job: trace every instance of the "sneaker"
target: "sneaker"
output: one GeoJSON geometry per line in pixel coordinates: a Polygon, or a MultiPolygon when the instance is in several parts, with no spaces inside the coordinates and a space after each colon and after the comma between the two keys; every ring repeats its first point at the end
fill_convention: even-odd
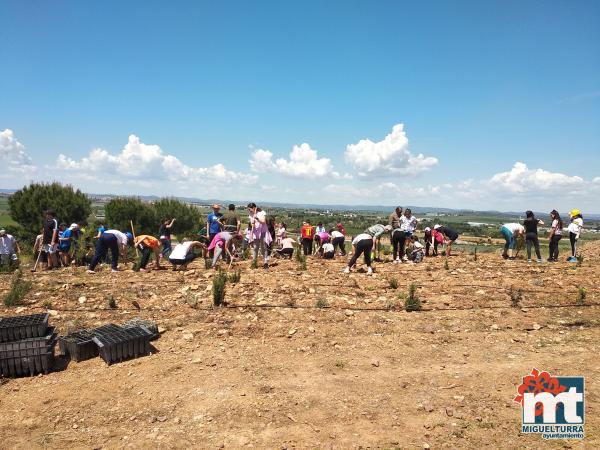
{"type": "Polygon", "coordinates": [[[95,274],[96,272],[94,270],[88,269],[87,272],[89,274],[95,274]]]}
{"type": "Polygon", "coordinates": [[[401,263],[401,259],[400,258],[396,258],[393,262],[395,264],[401,263]]]}
{"type": "Polygon", "coordinates": [[[537,259],[537,263],[543,263],[544,262],[543,259],[537,259]]]}
{"type": "Polygon", "coordinates": [[[350,269],[351,268],[347,267],[343,270],[343,273],[348,274],[350,273],[350,269]]]}
{"type": "Polygon", "coordinates": [[[139,271],[142,272],[146,272],[147,270],[143,268],[140,268],[139,271]]]}
{"type": "Polygon", "coordinates": [[[527,263],[532,263],[532,261],[533,260],[529,259],[528,258],[527,263]]]}
{"type": "Polygon", "coordinates": [[[111,269],[111,273],[116,273],[119,271],[116,269],[111,269]]]}
{"type": "Polygon", "coordinates": [[[373,272],[371,267],[368,267],[367,274],[368,275],[372,275],[373,272]]]}
{"type": "Polygon", "coordinates": [[[264,263],[266,264],[263,264],[263,268],[265,269],[269,269],[269,267],[268,263],[264,263]]]}
{"type": "Polygon", "coordinates": [[[402,262],[406,262],[408,261],[408,257],[405,255],[404,257],[403,255],[402,262]]]}

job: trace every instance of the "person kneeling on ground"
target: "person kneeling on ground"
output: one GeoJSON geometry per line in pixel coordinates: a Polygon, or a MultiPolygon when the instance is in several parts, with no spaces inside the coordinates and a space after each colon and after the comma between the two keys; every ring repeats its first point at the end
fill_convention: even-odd
{"type": "Polygon", "coordinates": [[[143,272],[146,271],[146,267],[150,259],[151,254],[154,254],[156,267],[157,270],[161,269],[160,262],[160,248],[161,242],[156,238],[152,236],[148,235],[140,235],[135,238],[135,245],[142,253],[139,270],[143,272]]]}
{"type": "Polygon", "coordinates": [[[350,273],[351,269],[356,263],[361,254],[364,254],[364,261],[368,268],[367,270],[367,274],[370,275],[372,274],[371,259],[371,254],[374,242],[371,234],[363,233],[356,236],[352,241],[353,253],[352,257],[349,262],[347,267],[344,269],[344,273],[350,273]]]}
{"type": "Polygon", "coordinates": [[[417,236],[413,234],[410,239],[412,245],[412,249],[410,259],[414,263],[419,263],[423,260],[424,254],[424,247],[419,240],[417,236]]]}
{"type": "Polygon", "coordinates": [[[510,223],[504,224],[501,228],[501,232],[505,240],[504,251],[503,249],[502,257],[505,259],[516,259],[513,255],[513,251],[515,247],[516,243],[516,238],[525,235],[525,229],[523,225],[516,223],[510,223]]]}
{"type": "Polygon", "coordinates": [[[451,252],[452,244],[457,240],[459,236],[457,232],[445,226],[435,225],[434,230],[443,235],[444,239],[444,243],[446,246],[446,256],[451,256],[451,252]]]}
{"type": "Polygon", "coordinates": [[[275,255],[279,256],[283,258],[287,258],[291,259],[293,255],[294,249],[294,241],[291,237],[286,237],[281,239],[280,243],[281,247],[277,249],[275,255]]]}
{"type": "Polygon", "coordinates": [[[332,243],[328,242],[327,242],[322,245],[322,258],[325,259],[333,259],[335,254],[335,248],[332,243]]]}
{"type": "Polygon", "coordinates": [[[96,245],[95,254],[88,269],[88,273],[95,273],[94,270],[97,265],[100,261],[105,259],[109,249],[111,252],[111,262],[112,272],[118,272],[119,250],[127,263],[127,246],[134,241],[131,232],[123,233],[119,230],[106,230],[97,241],[96,245]]]}
{"type": "Polygon", "coordinates": [[[187,265],[199,256],[194,252],[194,248],[200,248],[205,249],[206,246],[201,241],[192,241],[182,240],[184,241],[174,247],[169,256],[169,261],[173,266],[173,271],[177,271],[179,266],[179,270],[183,271],[187,270],[187,265]]]}

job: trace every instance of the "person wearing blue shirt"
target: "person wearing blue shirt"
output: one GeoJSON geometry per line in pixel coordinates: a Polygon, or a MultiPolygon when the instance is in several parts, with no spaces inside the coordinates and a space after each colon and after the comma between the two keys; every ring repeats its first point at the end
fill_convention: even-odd
{"type": "Polygon", "coordinates": [[[59,227],[58,240],[58,251],[61,264],[65,267],[68,267],[70,263],[70,256],[69,251],[70,251],[72,235],[72,231],[70,228],[66,228],[67,225],[65,223],[61,223],[59,227]]]}
{"type": "MultiPolygon", "coordinates": [[[[221,227],[222,225],[220,221],[223,216],[220,212],[220,205],[216,204],[212,204],[213,213],[208,214],[207,218],[206,229],[206,237],[208,240],[209,245],[215,236],[221,231],[221,227]]],[[[212,258],[212,249],[210,255],[212,258]]]]}

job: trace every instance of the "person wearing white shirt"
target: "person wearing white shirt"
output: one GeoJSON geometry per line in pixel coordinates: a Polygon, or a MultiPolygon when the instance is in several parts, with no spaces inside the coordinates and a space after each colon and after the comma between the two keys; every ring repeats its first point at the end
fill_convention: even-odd
{"type": "Polygon", "coordinates": [[[111,264],[112,272],[118,272],[119,250],[127,263],[127,246],[132,241],[133,237],[130,232],[124,233],[120,231],[111,229],[105,231],[97,241],[95,254],[88,269],[88,273],[95,273],[94,270],[98,263],[105,258],[110,249],[111,255],[111,264]]]}
{"type": "Polygon", "coordinates": [[[399,248],[399,254],[397,260],[394,262],[409,261],[405,251],[406,245],[406,240],[410,238],[416,229],[418,222],[417,218],[413,215],[411,209],[407,208],[404,213],[399,219],[400,225],[399,248]]]}
{"type": "Polygon", "coordinates": [[[169,255],[169,261],[173,266],[173,271],[178,271],[176,270],[185,271],[189,263],[194,260],[197,256],[193,250],[196,248],[205,248],[204,244],[198,241],[184,241],[175,246],[169,255]],[[178,266],[180,266],[178,270],[178,266]]]}
{"type": "Polygon", "coordinates": [[[525,234],[525,229],[523,225],[516,223],[506,223],[501,228],[501,232],[505,240],[505,244],[503,253],[502,257],[506,259],[514,259],[513,252],[516,242],[516,238],[525,234]]]}
{"type": "Polygon", "coordinates": [[[367,272],[368,276],[372,274],[371,259],[371,254],[373,247],[373,236],[367,233],[361,233],[355,237],[352,241],[353,255],[343,273],[350,273],[351,269],[356,263],[361,254],[364,254],[364,261],[368,268],[367,272]]]}
{"type": "Polygon", "coordinates": [[[322,245],[322,255],[323,259],[333,259],[335,254],[335,249],[332,243],[328,242],[326,242],[326,243],[322,245]]]}
{"type": "Polygon", "coordinates": [[[20,252],[20,248],[17,241],[13,236],[9,234],[3,229],[0,232],[0,267],[5,265],[10,267],[10,264],[18,264],[18,255],[20,252]]]}
{"type": "Polygon", "coordinates": [[[568,259],[569,262],[577,262],[576,249],[577,251],[577,242],[580,236],[581,231],[583,227],[583,219],[581,213],[578,209],[573,209],[570,213],[571,222],[568,226],[567,229],[569,233],[569,237],[571,246],[571,255],[568,259]]]}
{"type": "Polygon", "coordinates": [[[332,228],[329,232],[330,235],[332,239],[331,242],[335,249],[336,247],[339,248],[339,252],[340,256],[344,256],[346,255],[345,246],[345,237],[343,233],[336,229],[332,228]]]}

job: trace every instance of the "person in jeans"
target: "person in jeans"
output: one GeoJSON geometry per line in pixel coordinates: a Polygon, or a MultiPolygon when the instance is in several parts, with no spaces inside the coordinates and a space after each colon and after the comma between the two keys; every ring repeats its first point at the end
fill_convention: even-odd
{"type": "Polygon", "coordinates": [[[361,254],[365,255],[364,256],[364,261],[367,266],[367,274],[370,275],[373,273],[371,265],[371,253],[373,248],[373,244],[374,240],[372,235],[367,233],[363,233],[356,236],[352,241],[353,255],[343,272],[346,273],[350,273],[351,269],[356,263],[361,254]]]}
{"type": "Polygon", "coordinates": [[[198,241],[188,241],[184,239],[183,242],[175,246],[169,256],[169,261],[173,266],[173,271],[177,271],[179,266],[179,271],[186,271],[188,264],[198,257],[193,248],[199,248],[203,249],[205,246],[204,244],[198,241]]]}
{"type": "Polygon", "coordinates": [[[548,262],[557,262],[559,254],[559,242],[562,237],[563,227],[563,222],[559,214],[556,210],[552,210],[550,214],[551,221],[551,227],[549,237],[549,255],[548,262]]]}
{"type": "Polygon", "coordinates": [[[257,266],[259,250],[262,248],[263,256],[263,268],[268,269],[269,265],[270,245],[273,240],[267,222],[266,212],[261,210],[255,203],[249,203],[247,207],[249,214],[249,222],[252,228],[251,235],[251,243],[254,247],[253,260],[253,265],[257,266]]]}
{"type": "Polygon", "coordinates": [[[120,249],[126,262],[127,260],[127,246],[133,237],[130,232],[124,233],[120,231],[110,229],[112,230],[106,230],[97,241],[95,254],[88,269],[88,273],[95,273],[94,270],[98,263],[105,257],[110,249],[111,254],[111,262],[112,272],[118,272],[119,251],[120,249]]]}
{"type": "Polygon", "coordinates": [[[390,214],[389,219],[389,224],[392,228],[391,235],[391,241],[393,249],[393,262],[397,263],[401,262],[401,256],[399,255],[399,251],[402,232],[401,227],[400,219],[403,214],[403,208],[399,206],[395,208],[394,213],[390,214]]]}
{"type": "MultiPolygon", "coordinates": [[[[208,214],[207,218],[206,227],[206,235],[207,245],[211,243],[214,238],[221,230],[222,225],[221,222],[221,218],[224,216],[220,212],[221,205],[217,204],[212,205],[213,213],[208,214]]],[[[213,253],[214,252],[210,250],[209,255],[212,259],[213,253]]]]}
{"type": "Polygon", "coordinates": [[[50,210],[45,213],[46,220],[43,229],[42,250],[47,256],[47,268],[48,270],[59,267],[58,254],[57,256],[58,236],[58,223],[55,212],[50,210]]]}
{"type": "Polygon", "coordinates": [[[171,239],[171,230],[174,224],[176,219],[174,218],[171,219],[165,218],[162,223],[159,229],[159,235],[160,243],[162,243],[163,248],[161,254],[163,258],[168,258],[168,257],[172,250],[171,239]]]}
{"type": "Polygon", "coordinates": [[[571,247],[571,255],[568,259],[569,262],[577,262],[576,249],[577,251],[577,242],[580,236],[581,231],[583,227],[583,219],[581,213],[578,209],[573,209],[570,213],[571,222],[567,228],[569,232],[569,236],[571,247]]]}
{"type": "Polygon", "coordinates": [[[525,230],[525,236],[527,252],[527,258],[528,262],[531,262],[531,250],[533,246],[537,257],[537,262],[539,263],[543,262],[541,255],[538,234],[538,225],[544,225],[544,222],[542,220],[535,218],[534,213],[530,210],[526,212],[526,218],[523,223],[525,230]]]}

